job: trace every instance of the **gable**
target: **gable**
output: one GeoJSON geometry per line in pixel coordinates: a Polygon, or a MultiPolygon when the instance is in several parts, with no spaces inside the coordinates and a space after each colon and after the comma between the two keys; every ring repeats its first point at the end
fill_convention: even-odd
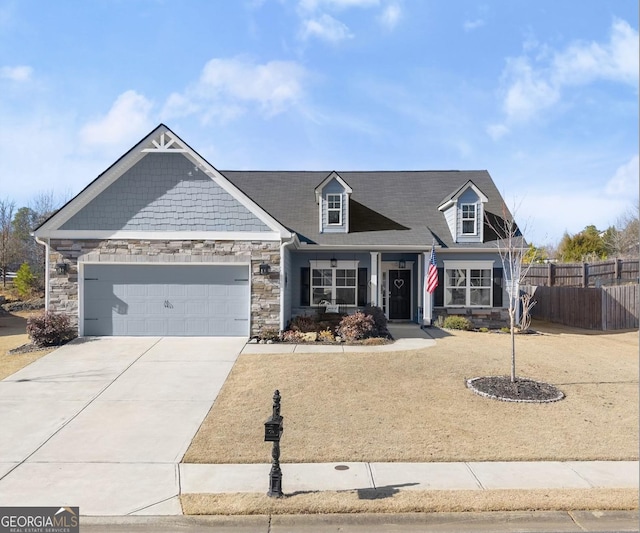
{"type": "Polygon", "coordinates": [[[272,230],[254,214],[197,167],[183,153],[149,153],[62,225],[61,230],[159,231],[233,231],[268,232],[272,230]]]}
{"type": "Polygon", "coordinates": [[[57,212],[32,232],[37,238],[124,238],[163,239],[167,238],[249,240],[255,238],[263,240],[277,240],[291,237],[291,232],[165,126],[161,124],[138,143],[57,212]]]}

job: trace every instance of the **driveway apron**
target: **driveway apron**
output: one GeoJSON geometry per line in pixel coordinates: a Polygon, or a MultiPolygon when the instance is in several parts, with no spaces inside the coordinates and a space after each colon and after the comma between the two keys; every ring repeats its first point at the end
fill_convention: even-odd
{"type": "Polygon", "coordinates": [[[218,394],[246,340],[242,338],[162,337],[104,337],[79,339],[55,351],[0,382],[0,506],[79,506],[82,515],[180,514],[178,464],[218,394]]]}

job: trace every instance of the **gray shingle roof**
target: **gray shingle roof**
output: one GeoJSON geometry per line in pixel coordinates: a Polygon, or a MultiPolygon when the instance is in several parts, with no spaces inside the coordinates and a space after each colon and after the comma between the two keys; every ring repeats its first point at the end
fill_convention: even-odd
{"type": "MultiPolygon", "coordinates": [[[[438,210],[443,198],[450,196],[470,180],[489,198],[484,208],[487,213],[499,216],[503,214],[503,200],[487,170],[474,171],[336,171],[353,189],[350,206],[350,234],[323,234],[318,231],[318,206],[315,200],[314,190],[332,171],[219,171],[228,179],[284,226],[298,234],[300,240],[325,245],[387,245],[430,246],[434,238],[441,246],[453,248],[495,248],[495,243],[454,244],[443,213],[438,210]]],[[[485,242],[488,233],[485,228],[485,242]]]]}

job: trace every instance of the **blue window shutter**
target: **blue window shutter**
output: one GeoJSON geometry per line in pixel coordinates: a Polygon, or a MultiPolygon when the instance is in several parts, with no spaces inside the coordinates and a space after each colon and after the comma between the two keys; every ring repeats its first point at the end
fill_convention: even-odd
{"type": "Polygon", "coordinates": [[[503,307],[503,268],[493,268],[493,307],[503,307]]]}
{"type": "Polygon", "coordinates": [[[361,307],[367,305],[368,287],[368,268],[358,268],[357,305],[361,307]]]}
{"type": "Polygon", "coordinates": [[[301,267],[300,300],[300,306],[310,306],[310,267],[301,267]]]}

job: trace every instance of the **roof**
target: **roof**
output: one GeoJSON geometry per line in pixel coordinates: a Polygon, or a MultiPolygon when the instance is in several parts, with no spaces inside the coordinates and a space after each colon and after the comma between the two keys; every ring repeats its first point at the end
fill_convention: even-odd
{"type": "Polygon", "coordinates": [[[320,233],[317,221],[317,207],[314,190],[333,171],[240,171],[222,170],[222,174],[284,226],[296,233],[301,241],[313,244],[342,246],[377,245],[430,246],[434,240],[445,248],[495,248],[495,242],[454,244],[444,215],[438,208],[444,198],[449,197],[470,181],[486,195],[485,211],[490,215],[501,217],[505,208],[501,196],[487,170],[469,171],[336,171],[353,190],[350,199],[350,233],[320,233]]]}

